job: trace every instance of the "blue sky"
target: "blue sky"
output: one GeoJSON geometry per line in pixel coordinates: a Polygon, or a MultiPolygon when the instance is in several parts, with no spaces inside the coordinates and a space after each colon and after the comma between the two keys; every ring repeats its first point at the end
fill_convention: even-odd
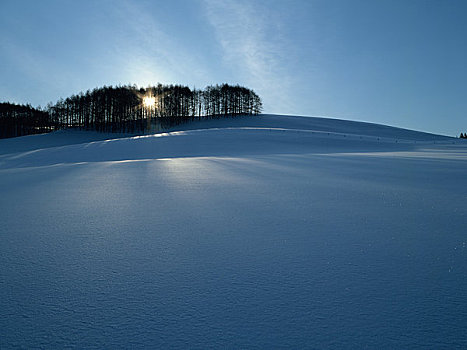
{"type": "Polygon", "coordinates": [[[178,83],[202,88],[206,85],[225,82],[244,85],[253,89],[264,99],[264,113],[307,115],[366,121],[456,136],[467,129],[467,1],[461,0],[341,0],[297,1],[194,0],[190,1],[108,0],[95,1],[79,0],[0,0],[0,100],[44,106],[48,102],[99,86],[132,83],[142,86],[158,83],[178,83]]]}

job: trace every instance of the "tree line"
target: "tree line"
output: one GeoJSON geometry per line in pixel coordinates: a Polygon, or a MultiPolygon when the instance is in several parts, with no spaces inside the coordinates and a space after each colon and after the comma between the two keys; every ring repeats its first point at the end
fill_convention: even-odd
{"type": "Polygon", "coordinates": [[[115,86],[106,86],[80,93],[58,101],[54,104],[50,103],[44,109],[8,103],[2,103],[0,107],[0,137],[12,137],[45,132],[71,127],[104,132],[142,132],[155,129],[159,130],[192,120],[244,115],[256,115],[262,112],[262,102],[259,96],[252,90],[238,85],[234,86],[226,84],[211,86],[207,86],[204,90],[192,89],[186,86],[157,84],[146,88],[139,88],[135,85],[115,86]]]}
{"type": "Polygon", "coordinates": [[[39,133],[43,133],[55,130],[50,121],[50,117],[49,112],[38,109],[36,109],[29,105],[19,105],[6,102],[7,103],[0,103],[0,138],[20,136],[39,133]]]}

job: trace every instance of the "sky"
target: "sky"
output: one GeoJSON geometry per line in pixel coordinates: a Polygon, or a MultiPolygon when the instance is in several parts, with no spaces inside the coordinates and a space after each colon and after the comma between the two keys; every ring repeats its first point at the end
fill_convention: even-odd
{"type": "Polygon", "coordinates": [[[174,83],[199,88],[218,83],[239,84],[253,89],[262,97],[265,113],[328,117],[377,123],[454,136],[467,131],[467,1],[463,0],[248,0],[99,0],[0,0],[0,101],[42,106],[77,93],[105,85],[134,84],[144,87],[158,83],[174,83]]]}

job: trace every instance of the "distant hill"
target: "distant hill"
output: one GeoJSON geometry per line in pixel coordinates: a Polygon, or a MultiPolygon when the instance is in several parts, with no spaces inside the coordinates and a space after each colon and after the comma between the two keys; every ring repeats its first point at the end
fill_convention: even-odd
{"type": "Polygon", "coordinates": [[[338,119],[317,117],[293,116],[285,115],[263,114],[258,116],[239,117],[217,120],[216,119],[196,121],[168,129],[173,131],[178,130],[189,130],[202,128],[225,127],[257,127],[278,128],[299,129],[348,134],[372,136],[410,140],[424,141],[443,140],[452,140],[452,137],[388,126],[379,124],[338,119]]]}
{"type": "Polygon", "coordinates": [[[169,158],[180,157],[196,157],[283,154],[373,152],[414,151],[421,145],[440,143],[448,144],[462,142],[454,138],[374,124],[333,119],[307,117],[272,115],[262,115],[195,121],[178,126],[160,133],[139,136],[127,134],[102,133],[69,129],[40,135],[34,135],[0,140],[0,165],[6,167],[38,166],[65,163],[112,161],[169,158]]]}

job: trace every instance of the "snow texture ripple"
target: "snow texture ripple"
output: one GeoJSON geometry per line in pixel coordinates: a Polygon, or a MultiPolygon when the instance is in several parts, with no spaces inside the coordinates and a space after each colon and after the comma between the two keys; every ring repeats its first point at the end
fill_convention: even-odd
{"type": "Polygon", "coordinates": [[[200,130],[182,130],[159,135],[91,141],[88,132],[66,132],[0,141],[0,348],[251,348],[458,349],[467,348],[467,204],[467,143],[455,139],[369,124],[309,118],[268,116],[239,121],[213,121],[199,124],[200,130]]]}

